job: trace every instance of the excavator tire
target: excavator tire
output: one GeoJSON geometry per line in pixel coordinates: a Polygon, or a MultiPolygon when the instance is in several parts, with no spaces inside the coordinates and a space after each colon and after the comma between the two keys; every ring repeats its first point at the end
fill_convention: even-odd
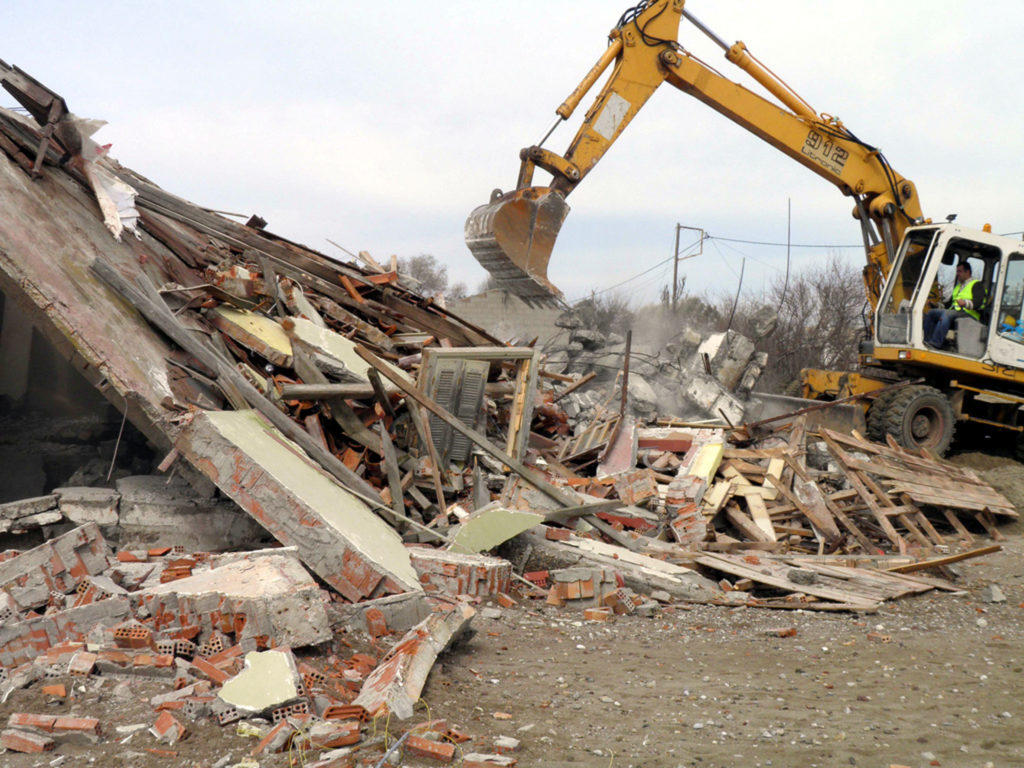
{"type": "Polygon", "coordinates": [[[921,385],[913,385],[898,389],[885,410],[885,433],[892,435],[901,446],[910,450],[925,448],[938,455],[943,455],[952,441],[955,425],[955,417],[949,399],[937,388],[921,385]]]}
{"type": "Polygon", "coordinates": [[[884,392],[876,397],[869,406],[866,416],[867,437],[876,442],[884,443],[886,431],[886,416],[889,406],[901,390],[897,389],[884,392]]]}
{"type": "Polygon", "coordinates": [[[1014,458],[1020,463],[1024,464],[1024,434],[1020,434],[1017,438],[1014,445],[1014,458]]]}

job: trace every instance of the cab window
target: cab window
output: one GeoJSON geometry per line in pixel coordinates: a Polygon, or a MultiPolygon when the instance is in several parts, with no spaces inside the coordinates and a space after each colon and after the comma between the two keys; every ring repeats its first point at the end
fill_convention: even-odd
{"type": "Polygon", "coordinates": [[[1001,337],[1009,339],[1018,343],[1024,344],[1024,291],[1024,254],[1014,253],[1009,258],[1006,271],[1005,283],[998,313],[995,319],[998,324],[998,332],[1001,337]]]}

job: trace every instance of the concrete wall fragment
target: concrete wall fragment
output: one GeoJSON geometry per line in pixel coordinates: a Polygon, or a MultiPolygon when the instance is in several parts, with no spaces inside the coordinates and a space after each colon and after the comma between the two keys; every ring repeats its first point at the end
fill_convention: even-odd
{"type": "Polygon", "coordinates": [[[263,417],[253,411],[200,412],[183,430],[176,444],[184,457],[211,479],[282,544],[296,547],[301,561],[350,601],[405,591],[420,591],[421,587],[399,535],[359,499],[311,461],[297,446],[280,435],[263,417]]]}

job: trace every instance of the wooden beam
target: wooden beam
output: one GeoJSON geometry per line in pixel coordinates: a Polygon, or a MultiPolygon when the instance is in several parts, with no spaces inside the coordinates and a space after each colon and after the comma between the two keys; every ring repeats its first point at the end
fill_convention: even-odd
{"type": "Polygon", "coordinates": [[[199,338],[183,327],[161,300],[151,298],[104,261],[97,259],[91,263],[91,270],[183,349],[191,354],[202,364],[217,374],[218,379],[224,379],[238,390],[250,404],[287,437],[298,445],[343,485],[360,494],[366,500],[379,506],[381,502],[379,493],[332,454],[321,447],[316,440],[281,411],[261,393],[232,365],[215,353],[199,338]]]}
{"type": "MultiPolygon", "coordinates": [[[[576,499],[550,484],[541,473],[526,466],[504,451],[491,443],[486,436],[466,426],[455,416],[422,393],[418,388],[398,376],[370,351],[361,345],[356,345],[355,352],[419,405],[432,413],[483,450],[506,465],[531,485],[564,507],[570,508],[578,505],[576,499]]],[[[594,515],[589,515],[582,518],[621,546],[634,550],[638,547],[629,537],[613,529],[594,515]]]]}
{"type": "Polygon", "coordinates": [[[1003,550],[1001,545],[995,544],[966,552],[904,565],[894,566],[885,570],[896,573],[910,573],[921,570],[949,565],[960,561],[994,553],[1003,550]]]}

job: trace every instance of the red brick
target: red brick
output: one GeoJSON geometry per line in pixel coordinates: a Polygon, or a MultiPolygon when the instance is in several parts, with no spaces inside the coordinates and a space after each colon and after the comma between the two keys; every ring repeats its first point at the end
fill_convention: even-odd
{"type": "Polygon", "coordinates": [[[333,705],[329,706],[323,711],[322,718],[325,720],[358,720],[365,723],[368,719],[368,714],[365,708],[359,705],[353,705],[333,705]]]}
{"type": "Polygon", "coordinates": [[[372,637],[377,638],[384,636],[388,633],[385,617],[382,611],[379,608],[373,607],[366,610],[365,617],[368,631],[372,637]]]}
{"type": "Polygon", "coordinates": [[[191,663],[194,668],[214,682],[218,684],[223,684],[229,677],[229,675],[216,667],[207,660],[197,656],[191,663]]]}
{"type": "Polygon", "coordinates": [[[545,527],[545,538],[549,540],[558,541],[563,541],[571,538],[572,533],[569,529],[563,528],[545,527]]]}
{"type": "Polygon", "coordinates": [[[51,685],[43,686],[41,690],[44,695],[52,696],[60,698],[65,698],[67,694],[66,686],[62,684],[51,685]]]}
{"type": "Polygon", "coordinates": [[[137,622],[126,622],[115,627],[113,632],[115,644],[121,648],[139,649],[151,647],[153,642],[152,632],[149,628],[142,625],[137,622]]]}
{"type": "Polygon", "coordinates": [[[455,727],[450,727],[444,734],[446,739],[455,743],[463,743],[472,739],[472,737],[455,727]]]}
{"type": "Polygon", "coordinates": [[[153,548],[149,549],[147,553],[149,557],[160,557],[166,555],[172,551],[172,547],[160,547],[158,548],[153,548]]]}
{"type": "Polygon", "coordinates": [[[92,671],[98,658],[97,654],[91,653],[84,651],[77,651],[70,661],[68,668],[68,672],[73,676],[88,676],[92,671]]]}
{"type": "Polygon", "coordinates": [[[48,732],[53,731],[53,726],[56,720],[56,716],[28,713],[12,713],[8,719],[7,727],[23,727],[34,728],[48,732]]]}
{"type": "Polygon", "coordinates": [[[71,731],[83,732],[100,735],[100,724],[98,719],[67,716],[58,716],[55,721],[53,727],[54,731],[62,731],[66,732],[71,731]]]}
{"type": "Polygon", "coordinates": [[[273,727],[250,752],[251,757],[268,751],[273,752],[280,752],[286,747],[290,738],[295,729],[287,720],[281,720],[278,724],[273,727]]]}
{"type": "Polygon", "coordinates": [[[607,622],[612,620],[614,616],[613,612],[611,608],[606,607],[604,608],[589,608],[584,610],[584,616],[585,620],[592,621],[607,622]]]}
{"type": "Polygon", "coordinates": [[[219,667],[228,663],[241,656],[243,652],[241,646],[234,645],[211,655],[206,659],[209,663],[219,667]]]}
{"type": "Polygon", "coordinates": [[[410,734],[406,741],[405,748],[411,753],[423,757],[428,757],[443,762],[450,762],[454,757],[456,746],[451,743],[435,741],[410,734]]]}
{"type": "Polygon", "coordinates": [[[504,593],[499,593],[497,596],[497,601],[502,607],[509,608],[515,607],[518,603],[512,598],[508,595],[504,593]]]}
{"type": "Polygon", "coordinates": [[[55,745],[54,740],[48,737],[26,731],[10,730],[4,730],[0,735],[0,747],[14,752],[29,753],[38,753],[53,750],[55,745]]]}
{"type": "Polygon", "coordinates": [[[310,747],[321,749],[333,749],[356,744],[361,740],[360,725],[359,721],[335,721],[312,726],[315,730],[308,734],[305,740],[310,747]]]}
{"type": "Polygon", "coordinates": [[[187,731],[183,725],[172,715],[168,711],[164,711],[159,715],[150,731],[159,741],[163,741],[169,745],[173,745],[187,735],[187,731]]]}

